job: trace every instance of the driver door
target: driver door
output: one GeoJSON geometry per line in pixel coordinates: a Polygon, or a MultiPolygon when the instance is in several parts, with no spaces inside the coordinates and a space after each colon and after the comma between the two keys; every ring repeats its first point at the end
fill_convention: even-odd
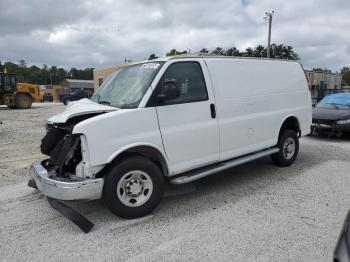
{"type": "Polygon", "coordinates": [[[156,110],[158,115],[159,125],[162,137],[164,148],[169,160],[170,168],[173,174],[182,172],[218,161],[219,159],[219,127],[215,110],[215,100],[208,72],[203,60],[199,59],[196,61],[175,61],[168,66],[157,86],[155,91],[157,92],[164,81],[176,80],[180,88],[180,96],[173,100],[162,102],[156,102],[156,110]]]}

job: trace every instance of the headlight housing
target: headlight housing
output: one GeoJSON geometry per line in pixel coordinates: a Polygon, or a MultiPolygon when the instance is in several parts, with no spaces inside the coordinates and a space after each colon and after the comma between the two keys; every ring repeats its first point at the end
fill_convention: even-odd
{"type": "Polygon", "coordinates": [[[344,120],[340,120],[336,121],[336,123],[341,125],[344,124],[350,124],[350,119],[346,119],[344,120]]]}

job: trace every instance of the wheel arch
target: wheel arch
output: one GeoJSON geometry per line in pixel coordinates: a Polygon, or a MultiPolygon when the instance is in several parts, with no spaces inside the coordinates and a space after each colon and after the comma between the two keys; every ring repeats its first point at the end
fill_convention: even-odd
{"type": "Polygon", "coordinates": [[[165,154],[162,151],[159,147],[153,144],[147,143],[136,143],[131,145],[126,146],[120,149],[111,155],[107,161],[108,164],[103,168],[98,176],[102,177],[105,169],[127,157],[134,155],[140,155],[149,159],[155,163],[161,170],[164,176],[168,176],[169,172],[169,168],[165,154]]]}
{"type": "Polygon", "coordinates": [[[296,115],[290,115],[284,118],[280,127],[279,133],[279,137],[281,136],[282,132],[282,130],[286,130],[287,129],[296,131],[296,132],[299,138],[301,135],[301,133],[300,122],[296,115]]]}

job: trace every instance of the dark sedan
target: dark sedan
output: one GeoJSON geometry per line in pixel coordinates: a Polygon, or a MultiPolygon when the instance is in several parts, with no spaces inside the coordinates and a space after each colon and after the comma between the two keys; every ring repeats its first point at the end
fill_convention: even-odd
{"type": "Polygon", "coordinates": [[[63,93],[58,95],[58,98],[61,103],[62,101],[64,105],[66,105],[70,102],[72,101],[76,101],[84,98],[88,98],[91,97],[92,94],[87,92],[85,92],[82,90],[75,90],[74,92],[68,93],[63,93]]]}
{"type": "Polygon", "coordinates": [[[349,137],[350,133],[350,94],[344,93],[338,93],[336,94],[332,94],[325,97],[313,108],[312,125],[312,134],[316,133],[325,134],[329,136],[335,135],[338,136],[344,136],[349,137]]]}

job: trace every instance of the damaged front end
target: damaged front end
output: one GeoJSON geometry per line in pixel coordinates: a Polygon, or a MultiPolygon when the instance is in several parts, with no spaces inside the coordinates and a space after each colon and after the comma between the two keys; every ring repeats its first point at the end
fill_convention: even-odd
{"type": "Polygon", "coordinates": [[[102,194],[103,185],[104,181],[103,178],[96,178],[87,176],[85,170],[87,165],[84,156],[84,135],[80,134],[73,134],[72,131],[76,124],[95,115],[86,115],[70,119],[67,123],[55,124],[47,124],[47,133],[42,140],[41,147],[41,152],[50,158],[36,162],[31,165],[29,186],[35,187],[39,190],[46,196],[56,199],[65,200],[87,200],[100,199],[102,194]]]}

